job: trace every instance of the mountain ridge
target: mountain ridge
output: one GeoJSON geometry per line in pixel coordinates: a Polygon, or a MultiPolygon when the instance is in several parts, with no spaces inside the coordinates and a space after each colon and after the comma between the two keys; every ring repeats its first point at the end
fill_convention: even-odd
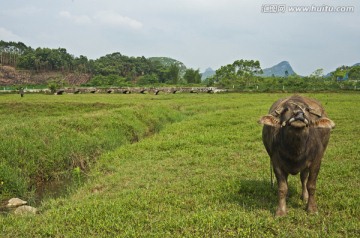
{"type": "Polygon", "coordinates": [[[214,76],[216,72],[210,67],[208,67],[201,75],[201,80],[204,80],[208,78],[213,76],[213,74],[214,76]]]}
{"type": "Polygon", "coordinates": [[[263,77],[270,77],[274,76],[279,77],[286,77],[292,75],[296,75],[292,67],[288,61],[281,61],[281,62],[271,67],[263,69],[263,73],[259,75],[263,77]]]}

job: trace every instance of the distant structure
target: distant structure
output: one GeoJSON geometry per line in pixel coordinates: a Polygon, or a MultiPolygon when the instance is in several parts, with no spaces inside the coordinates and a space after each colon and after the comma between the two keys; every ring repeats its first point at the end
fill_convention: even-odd
{"type": "Polygon", "coordinates": [[[24,97],[24,89],[22,87],[19,89],[19,93],[21,97],[24,97]]]}

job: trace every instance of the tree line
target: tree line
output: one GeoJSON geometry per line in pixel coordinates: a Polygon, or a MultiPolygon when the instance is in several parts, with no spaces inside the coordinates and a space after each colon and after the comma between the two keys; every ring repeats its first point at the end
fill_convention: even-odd
{"type": "MultiPolygon", "coordinates": [[[[233,63],[220,67],[213,76],[201,81],[201,74],[198,69],[186,69],[185,72],[181,72],[180,65],[175,61],[169,64],[164,64],[158,60],[154,60],[143,57],[130,57],[117,52],[103,56],[95,60],[89,59],[85,56],[81,55],[76,57],[68,53],[66,49],[62,48],[55,49],[45,48],[38,48],[34,49],[21,42],[10,42],[0,41],[0,64],[14,67],[18,69],[30,70],[36,72],[56,71],[89,74],[91,79],[84,86],[95,86],[99,87],[118,86],[157,86],[165,84],[175,85],[179,84],[213,86],[232,89],[242,91],[276,91],[283,90],[294,91],[356,89],[360,89],[360,65],[356,65],[351,67],[345,66],[341,66],[329,75],[325,76],[322,69],[318,69],[308,76],[304,77],[297,75],[290,75],[285,72],[283,77],[261,77],[262,69],[259,61],[255,60],[235,60],[233,63]]],[[[52,84],[57,83],[52,81],[52,84]]]]}
{"type": "Polygon", "coordinates": [[[265,77],[261,76],[262,70],[259,61],[249,60],[235,60],[233,63],[220,67],[216,72],[214,76],[206,80],[207,85],[211,86],[215,85],[221,87],[229,88],[235,91],[292,91],[296,92],[317,91],[321,91],[354,90],[360,90],[360,65],[358,64],[351,67],[347,66],[343,66],[339,67],[333,72],[328,75],[324,75],[323,69],[317,69],[310,76],[289,75],[287,71],[284,72],[284,76],[280,77],[279,76],[265,77]]]}
{"type": "Polygon", "coordinates": [[[201,75],[198,70],[191,69],[187,69],[183,77],[180,73],[180,67],[177,63],[173,63],[167,66],[156,60],[148,59],[144,57],[131,57],[123,55],[118,52],[106,55],[95,60],[89,59],[85,56],[81,55],[79,57],[75,57],[67,52],[64,48],[53,49],[41,47],[34,49],[21,42],[10,42],[0,41],[0,64],[14,67],[18,69],[29,70],[37,72],[57,71],[66,72],[71,72],[89,74],[92,76],[90,81],[84,86],[122,86],[158,84],[201,83],[201,75]]]}

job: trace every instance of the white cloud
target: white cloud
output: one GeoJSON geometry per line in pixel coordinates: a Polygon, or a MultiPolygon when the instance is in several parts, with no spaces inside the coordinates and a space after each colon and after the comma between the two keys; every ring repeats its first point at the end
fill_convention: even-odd
{"type": "Polygon", "coordinates": [[[98,12],[94,17],[95,20],[100,23],[108,26],[123,27],[129,27],[135,29],[139,29],[143,27],[142,23],[136,20],[130,18],[126,16],[123,16],[117,13],[108,11],[101,11],[103,12],[98,12]]]}
{"type": "Polygon", "coordinates": [[[21,41],[21,37],[15,34],[9,30],[8,30],[4,28],[0,27],[0,39],[6,41],[21,41]]]}
{"type": "Polygon", "coordinates": [[[59,11],[59,16],[65,18],[72,19],[72,18],[71,14],[67,11],[61,11],[60,13],[59,11]]]}
{"type": "Polygon", "coordinates": [[[93,23],[92,22],[92,21],[88,16],[84,15],[80,16],[78,16],[74,18],[75,23],[82,25],[87,24],[93,23]]]}
{"type": "Polygon", "coordinates": [[[59,14],[60,17],[68,19],[79,25],[82,25],[91,24],[92,22],[91,18],[86,15],[78,15],[80,16],[72,15],[70,12],[66,11],[63,11],[59,12],[59,14]]]}
{"type": "Polygon", "coordinates": [[[125,27],[135,29],[141,29],[144,25],[140,22],[131,18],[119,14],[111,11],[102,11],[95,14],[94,16],[90,17],[86,15],[74,15],[67,11],[61,11],[58,15],[62,18],[68,19],[69,20],[79,25],[93,24],[94,23],[101,25],[112,27],[125,27]]]}

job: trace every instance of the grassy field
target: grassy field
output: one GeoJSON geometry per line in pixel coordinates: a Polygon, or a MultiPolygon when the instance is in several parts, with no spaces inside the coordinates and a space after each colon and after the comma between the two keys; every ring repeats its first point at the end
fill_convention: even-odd
{"type": "Polygon", "coordinates": [[[135,98],[102,97],[105,95],[96,95],[92,97],[88,95],[68,95],[64,97],[55,97],[44,95],[27,95],[23,98],[17,95],[1,95],[0,100],[1,141],[0,148],[1,168],[0,166],[1,192],[0,199],[10,195],[26,197],[30,200],[35,197],[33,193],[41,188],[50,181],[70,180],[73,174],[80,170],[87,170],[95,160],[103,153],[114,149],[122,145],[140,140],[142,138],[159,130],[164,123],[176,121],[181,118],[181,114],[167,105],[165,107],[161,104],[142,102],[135,98]]]}
{"type": "MultiPolygon", "coordinates": [[[[321,169],[317,185],[318,215],[307,215],[300,199],[301,188],[298,176],[291,176],[289,182],[288,215],[283,218],[275,218],[274,213],[277,203],[276,189],[270,187],[269,159],[261,141],[261,127],[256,122],[268,109],[273,102],[286,94],[229,94],[113,95],[65,95],[61,96],[27,95],[22,99],[17,95],[0,95],[1,142],[1,175],[8,178],[8,183],[21,183],[11,185],[7,193],[13,193],[11,187],[18,188],[16,192],[31,197],[27,189],[34,181],[61,178],[58,174],[69,173],[86,179],[84,183],[62,197],[44,199],[37,206],[40,211],[38,215],[21,217],[10,214],[0,216],[0,237],[241,237],[360,237],[360,136],[360,125],[359,94],[332,94],[307,94],[322,101],[331,119],[336,123],[321,169]],[[81,172],[75,168],[86,169],[81,172]]],[[[1,186],[5,192],[6,180],[1,186]]]]}

